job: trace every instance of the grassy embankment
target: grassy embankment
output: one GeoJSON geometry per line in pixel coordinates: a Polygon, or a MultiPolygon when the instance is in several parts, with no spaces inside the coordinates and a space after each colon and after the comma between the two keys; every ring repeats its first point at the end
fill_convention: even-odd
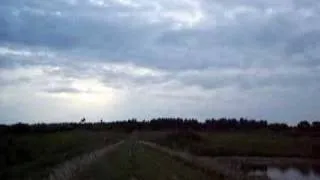
{"type": "Polygon", "coordinates": [[[192,180],[196,179],[201,180],[207,180],[212,179],[219,180],[219,177],[209,177],[209,174],[205,173],[201,170],[187,165],[181,161],[177,161],[177,160],[164,153],[155,150],[134,141],[129,141],[119,147],[116,151],[108,153],[108,154],[86,169],[76,177],[75,176],[74,180],[86,180],[88,179],[103,180],[107,178],[111,180],[126,180],[131,179],[148,180],[152,179],[157,180],[192,180]]]}
{"type": "Polygon", "coordinates": [[[63,162],[72,158],[94,150],[115,142],[123,138],[125,135],[120,133],[106,132],[76,131],[71,131],[67,132],[48,133],[12,134],[3,135],[0,139],[0,179],[3,180],[8,179],[12,180],[19,179],[27,179],[38,180],[47,177],[53,167],[63,162]]]}

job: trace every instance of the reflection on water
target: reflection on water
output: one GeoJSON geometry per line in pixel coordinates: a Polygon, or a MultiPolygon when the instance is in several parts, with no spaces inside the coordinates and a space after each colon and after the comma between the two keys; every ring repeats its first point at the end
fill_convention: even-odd
{"type": "Polygon", "coordinates": [[[268,177],[272,180],[320,180],[320,175],[315,173],[313,170],[310,170],[309,173],[305,174],[298,170],[299,169],[291,168],[285,171],[281,171],[280,169],[276,168],[268,168],[267,173],[268,177]]]}
{"type": "Polygon", "coordinates": [[[250,176],[254,176],[267,177],[272,180],[320,180],[320,175],[317,170],[311,168],[307,169],[305,168],[301,169],[297,168],[288,168],[270,167],[266,167],[264,168],[260,168],[249,171],[248,175],[250,176]]]}

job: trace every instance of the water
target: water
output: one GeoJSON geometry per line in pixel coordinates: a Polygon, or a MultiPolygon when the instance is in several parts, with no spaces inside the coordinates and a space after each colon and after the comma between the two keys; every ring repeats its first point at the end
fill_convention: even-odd
{"type": "Polygon", "coordinates": [[[277,168],[268,168],[267,173],[268,177],[272,180],[320,180],[320,175],[311,170],[307,173],[303,173],[297,169],[293,168],[289,168],[288,170],[283,171],[277,168]]]}
{"type": "Polygon", "coordinates": [[[318,170],[317,172],[313,169],[307,169],[289,168],[284,169],[280,168],[272,167],[268,167],[262,170],[261,169],[257,170],[250,171],[249,174],[251,176],[266,176],[271,180],[320,180],[320,174],[318,170]]]}

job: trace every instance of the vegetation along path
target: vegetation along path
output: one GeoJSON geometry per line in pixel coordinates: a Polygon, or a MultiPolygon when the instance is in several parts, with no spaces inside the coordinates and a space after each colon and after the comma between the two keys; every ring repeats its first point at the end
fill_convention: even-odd
{"type": "Polygon", "coordinates": [[[122,144],[121,144],[117,150],[106,154],[105,156],[99,159],[79,173],[72,180],[145,180],[193,180],[195,179],[200,180],[215,179],[219,180],[219,177],[213,177],[207,173],[200,169],[195,168],[171,157],[165,153],[155,150],[134,140],[129,140],[122,144]]]}

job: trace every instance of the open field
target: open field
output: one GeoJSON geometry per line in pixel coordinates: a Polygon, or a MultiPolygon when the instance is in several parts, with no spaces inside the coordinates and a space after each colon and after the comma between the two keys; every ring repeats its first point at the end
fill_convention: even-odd
{"type": "Polygon", "coordinates": [[[280,157],[291,157],[314,158],[320,158],[320,137],[301,136],[297,137],[270,132],[216,132],[198,132],[180,131],[178,132],[150,132],[149,136],[146,132],[141,134],[142,139],[146,139],[171,148],[190,152],[197,155],[206,156],[247,156],[280,157]]]}
{"type": "Polygon", "coordinates": [[[105,145],[114,143],[125,137],[126,134],[110,132],[97,132],[85,131],[73,131],[50,133],[19,134],[9,134],[1,136],[0,143],[0,180],[11,179],[9,180],[18,179],[26,179],[30,178],[33,180],[42,179],[47,176],[52,168],[58,164],[72,158],[105,146],[105,145]]]}

